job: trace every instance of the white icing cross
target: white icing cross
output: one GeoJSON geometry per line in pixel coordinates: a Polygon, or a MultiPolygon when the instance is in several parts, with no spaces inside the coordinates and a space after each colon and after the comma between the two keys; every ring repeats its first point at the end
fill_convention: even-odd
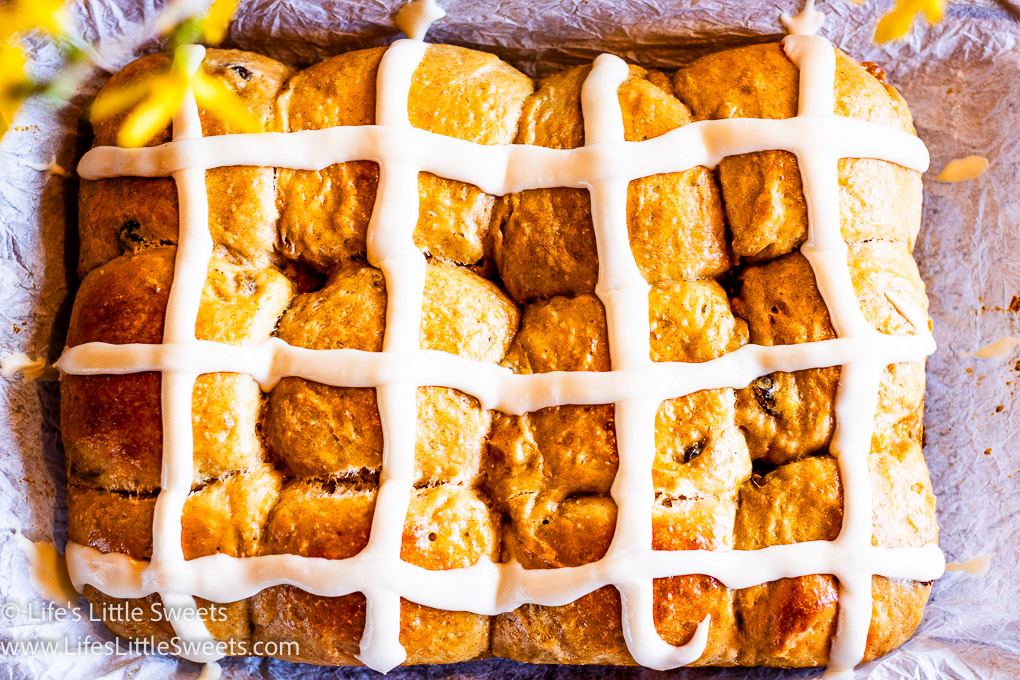
{"type": "MultiPolygon", "coordinates": [[[[134,150],[102,146],[86,153],[77,170],[84,179],[124,176],[172,176],[177,182],[181,209],[179,244],[163,345],[85,344],[66,350],[57,365],[63,373],[84,375],[163,371],[163,479],[153,526],[153,560],[148,563],[69,542],[66,554],[72,581],[125,599],[159,592],[169,607],[195,608],[194,595],[221,603],[244,599],[274,585],[289,584],[323,597],[363,592],[368,606],[358,659],[376,670],[387,671],[407,658],[399,642],[401,597],[424,606],[493,616],[529,603],[559,607],[608,584],[621,591],[623,634],[635,661],[658,670],[695,662],[704,652],[711,624],[707,616],[684,647],[672,647],[658,636],[653,617],[653,578],[707,574],[732,590],[810,574],[833,574],[840,583],[839,619],[826,675],[847,676],[863,656],[872,614],[872,576],[928,581],[940,577],[946,565],[939,547],[878,548],[871,545],[872,506],[868,459],[880,378],[886,364],[921,360],[936,348],[924,318],[911,318],[918,334],[899,338],[878,333],[864,318],[853,288],[839,222],[837,166],[839,158],[878,158],[923,172],[929,162],[926,149],[912,134],[833,114],[834,48],[816,33],[823,18],[810,1],[801,16],[783,19],[791,32],[782,45],[801,73],[798,116],[782,120],[734,119],[694,122],[650,140],[626,143],[616,89],[628,76],[628,65],[610,54],[597,58],[581,92],[586,145],[570,151],[523,145],[486,146],[418,130],[407,121],[410,81],[427,48],[421,40],[399,40],[389,48],[378,70],[376,125],[203,138],[193,96],[175,119],[172,143],[134,150]],[[519,414],[554,405],[614,403],[620,463],[611,492],[619,510],[613,541],[604,559],[577,567],[527,570],[517,563],[497,564],[485,559],[467,568],[433,572],[400,560],[401,535],[413,486],[417,386],[451,387],[478,398],[483,408],[519,414]],[[838,338],[783,347],[748,345],[704,364],[650,361],[648,291],[629,246],[626,205],[628,183],[635,178],[715,165],[726,155],[785,149],[797,155],[808,209],[809,234],[801,251],[810,263],[838,338]],[[352,558],[334,561],[288,554],[238,558],[220,554],[184,561],[181,545],[181,515],[192,476],[191,392],[196,376],[212,372],[249,372],[268,391],[283,376],[296,376],[329,385],[376,388],[384,439],[383,467],[368,547],[352,558]],[[426,261],[411,239],[418,219],[418,173],[423,171],[476,185],[492,195],[560,185],[589,189],[600,268],[596,293],[605,306],[612,364],[610,372],[516,375],[504,368],[418,347],[426,261]],[[376,161],[381,174],[368,234],[368,260],[385,275],[388,298],[383,352],[298,349],[275,337],[255,348],[196,341],[193,331],[212,247],[204,178],[207,168],[245,165],[314,170],[353,160],[376,161]],[[764,374],[842,365],[831,453],[837,458],[844,492],[843,527],[837,539],[772,546],[754,551],[652,550],[654,422],[660,402],[706,389],[743,387],[764,374]]],[[[176,632],[190,640],[213,642],[201,623],[176,632]]],[[[182,47],[176,56],[197,69],[203,48],[182,47]]],[[[210,662],[217,653],[191,657],[210,662]]]]}

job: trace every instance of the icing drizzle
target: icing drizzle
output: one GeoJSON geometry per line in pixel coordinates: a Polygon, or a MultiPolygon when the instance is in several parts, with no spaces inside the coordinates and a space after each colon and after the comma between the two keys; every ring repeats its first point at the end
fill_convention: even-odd
{"type": "Polygon", "coordinates": [[[59,373],[53,368],[48,368],[43,357],[33,359],[28,355],[22,352],[17,352],[0,357],[0,377],[7,378],[12,378],[21,373],[24,384],[38,379],[51,380],[57,379],[59,373]]]}
{"type": "Polygon", "coordinates": [[[30,577],[35,590],[46,600],[67,609],[77,608],[78,593],[73,587],[69,577],[64,555],[57,551],[56,546],[46,541],[31,541],[16,530],[12,538],[28,560],[30,577]]]}
{"type": "MultiPolygon", "coordinates": [[[[616,89],[629,77],[629,66],[613,55],[598,56],[581,91],[586,145],[570,151],[520,145],[484,146],[415,129],[408,122],[407,98],[413,75],[428,47],[420,39],[438,10],[430,0],[417,0],[397,16],[409,38],[392,44],[377,73],[376,125],[203,138],[193,97],[174,121],[174,140],[157,148],[127,149],[100,147],[87,152],[77,170],[86,179],[122,176],[172,176],[177,182],[181,208],[179,244],[163,345],[87,344],[65,350],[57,366],[65,374],[119,374],[155,370],[163,372],[164,476],[153,525],[153,559],[148,563],[69,542],[66,554],[72,581],[79,590],[87,583],[115,597],[140,597],[158,591],[168,607],[195,608],[194,595],[222,603],[242,599],[273,585],[290,584],[324,597],[363,592],[368,606],[358,659],[376,670],[387,671],[407,659],[399,640],[401,598],[431,607],[493,615],[530,603],[559,606],[609,584],[621,591],[623,633],[631,655],[642,665],[662,670],[695,662],[706,648],[711,622],[706,616],[685,646],[671,646],[657,634],[653,614],[653,578],[706,574],[733,589],[815,573],[836,575],[840,585],[839,619],[826,675],[846,676],[863,657],[872,614],[871,585],[873,575],[926,581],[941,577],[946,563],[939,547],[879,548],[872,545],[871,487],[867,462],[882,370],[890,363],[921,360],[936,349],[922,312],[903,308],[918,334],[896,338],[876,332],[863,316],[853,288],[839,222],[837,166],[840,157],[878,158],[924,172],[928,153],[918,138],[880,125],[834,115],[835,54],[832,44],[815,34],[825,18],[809,1],[801,15],[782,18],[789,32],[782,45],[801,73],[798,116],[783,120],[734,119],[696,122],[643,142],[626,142],[616,89]],[[620,464],[611,492],[619,510],[614,539],[604,559],[577,567],[537,570],[483,560],[462,570],[431,571],[400,561],[400,539],[412,488],[417,386],[449,386],[478,398],[484,408],[518,414],[553,405],[615,403],[620,464]],[[647,286],[630,251],[625,208],[628,183],[635,178],[716,164],[726,155],[786,149],[797,156],[808,207],[809,234],[801,251],[810,263],[838,338],[819,342],[773,347],[750,345],[703,364],[650,361],[647,286]],[[190,489],[192,468],[191,389],[198,374],[222,371],[250,373],[268,390],[283,376],[298,376],[325,384],[376,388],[384,436],[383,468],[368,547],[351,559],[329,560],[287,554],[239,558],[218,554],[185,561],[181,546],[181,512],[190,489]],[[589,189],[600,269],[596,292],[606,310],[612,368],[611,372],[516,375],[504,368],[418,347],[426,259],[411,240],[418,216],[417,177],[423,171],[470,183],[493,195],[557,185],[589,189]],[[388,298],[383,353],[302,349],[274,338],[254,348],[196,341],[194,323],[212,249],[203,172],[208,168],[243,165],[314,169],[352,160],[375,160],[381,171],[367,242],[369,262],[385,275],[388,298]],[[831,451],[838,461],[844,493],[843,527],[835,540],[772,546],[754,551],[653,551],[651,535],[655,414],[660,402],[705,389],[745,386],[762,374],[842,365],[831,451]]],[[[194,69],[202,59],[202,47],[186,46],[176,56],[194,69]]],[[[177,635],[216,644],[199,621],[177,635]]],[[[211,653],[195,660],[212,661],[223,654],[211,653]]]]}
{"type": "Polygon", "coordinates": [[[446,12],[436,4],[435,0],[412,0],[400,8],[394,19],[394,23],[410,40],[423,41],[432,24],[446,16],[446,12]]]}

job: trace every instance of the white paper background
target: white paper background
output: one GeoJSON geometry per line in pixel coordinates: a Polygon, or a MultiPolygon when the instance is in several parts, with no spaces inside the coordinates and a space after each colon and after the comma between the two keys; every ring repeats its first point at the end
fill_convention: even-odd
{"type": "MultiPolygon", "coordinates": [[[[874,24],[892,0],[877,0],[862,7],[851,0],[820,2],[829,19],[823,33],[856,58],[878,62],[910,103],[919,133],[931,150],[934,169],[927,174],[924,227],[915,253],[928,287],[939,350],[929,363],[926,420],[927,456],[938,498],[941,543],[950,561],[992,552],[992,572],[983,580],[950,573],[937,583],[919,631],[902,649],[858,670],[858,678],[1014,678],[1020,676],[1020,426],[1014,395],[1020,375],[1020,355],[998,363],[960,356],[1003,336],[1020,335],[1018,313],[1006,311],[1013,295],[1020,295],[1020,203],[1015,182],[1020,172],[1016,127],[1020,120],[1020,19],[1002,3],[952,3],[942,24],[915,32],[907,42],[877,47],[871,40],[874,24]],[[972,154],[985,155],[992,163],[985,177],[954,186],[930,181],[948,160],[972,154]]],[[[430,33],[430,39],[492,50],[532,74],[587,60],[600,51],[611,51],[644,65],[671,68],[704,52],[730,45],[778,38],[778,12],[799,10],[800,1],[594,0],[442,1],[451,15],[430,33]]],[[[25,163],[47,163],[54,154],[61,165],[71,168],[89,141],[78,125],[82,105],[107,76],[96,70],[71,105],[58,109],[31,101],[0,145],[0,356],[17,350],[55,360],[62,346],[74,286],[76,182],[36,172],[25,163]]],[[[39,602],[26,574],[27,561],[11,538],[16,528],[33,540],[66,541],[63,458],[59,443],[56,383],[0,381],[0,601],[39,602]]],[[[251,0],[243,3],[228,42],[301,65],[352,48],[390,42],[396,34],[389,20],[397,1],[251,0]]],[[[81,656],[52,658],[0,657],[0,678],[196,677],[198,665],[167,658],[81,656]]],[[[154,46],[137,46],[157,11],[150,0],[81,0],[73,7],[76,24],[114,69],[154,46]]],[[[641,669],[531,667],[493,660],[456,666],[396,670],[393,677],[649,677],[659,674],[641,669]]],[[[328,669],[263,660],[237,659],[224,662],[224,678],[368,676],[369,671],[328,669]]],[[[101,625],[36,623],[0,620],[0,639],[112,639],[101,625]]],[[[670,676],[712,678],[803,678],[818,671],[731,670],[677,671],[670,676]]],[[[58,52],[41,39],[31,42],[40,75],[53,72],[58,52]]]]}

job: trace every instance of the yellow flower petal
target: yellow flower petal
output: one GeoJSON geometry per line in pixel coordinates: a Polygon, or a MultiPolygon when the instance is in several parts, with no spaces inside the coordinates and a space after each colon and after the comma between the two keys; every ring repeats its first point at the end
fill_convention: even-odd
{"type": "Polygon", "coordinates": [[[901,38],[908,33],[917,15],[923,13],[930,23],[934,23],[940,20],[944,14],[945,0],[897,0],[896,6],[885,15],[877,25],[874,39],[878,44],[901,38]]]}
{"type": "Polygon", "coordinates": [[[18,19],[14,13],[13,6],[8,5],[0,7],[0,44],[7,42],[20,28],[18,19]]]}
{"type": "Polygon", "coordinates": [[[15,34],[24,31],[41,30],[56,38],[66,33],[67,27],[67,15],[63,0],[16,0],[0,10],[0,42],[6,41],[15,34]]]}
{"type": "Polygon", "coordinates": [[[0,138],[4,135],[9,128],[26,94],[29,82],[25,70],[27,60],[18,43],[10,43],[5,45],[0,45],[0,138]]]}
{"type": "Polygon", "coordinates": [[[127,109],[141,101],[153,89],[158,86],[160,79],[147,79],[142,81],[125,86],[105,89],[96,97],[91,106],[91,115],[94,120],[103,120],[127,109]]]}
{"type": "Polygon", "coordinates": [[[9,129],[21,104],[21,99],[4,97],[0,97],[0,138],[1,140],[9,129]]]}
{"type": "Polygon", "coordinates": [[[213,78],[199,70],[192,79],[192,86],[197,102],[208,111],[227,123],[232,131],[247,133],[260,132],[262,127],[259,120],[251,113],[246,103],[220,81],[213,78]]]}
{"type": "Polygon", "coordinates": [[[64,33],[67,27],[67,17],[64,5],[64,0],[20,0],[18,7],[24,10],[24,15],[33,28],[41,29],[53,36],[58,36],[64,33]]]}
{"type": "Polygon", "coordinates": [[[908,32],[913,20],[913,15],[899,10],[900,9],[893,9],[880,20],[876,28],[874,39],[876,43],[883,43],[903,37],[908,32]]]}
{"type": "Polygon", "coordinates": [[[23,51],[17,43],[12,43],[5,45],[0,45],[0,88],[6,89],[12,86],[26,81],[25,69],[27,61],[23,51]]]}
{"type": "Polygon", "coordinates": [[[929,23],[935,23],[939,21],[943,18],[945,9],[945,0],[932,0],[926,2],[923,11],[929,23]]]}
{"type": "Polygon", "coordinates": [[[188,81],[177,78],[168,79],[165,86],[156,88],[149,97],[128,115],[118,134],[118,144],[127,148],[143,146],[158,132],[171,122],[181,105],[188,81]]]}
{"type": "Polygon", "coordinates": [[[213,0],[208,12],[201,21],[202,32],[204,40],[208,43],[215,44],[222,42],[226,35],[227,31],[240,0],[213,0]]]}

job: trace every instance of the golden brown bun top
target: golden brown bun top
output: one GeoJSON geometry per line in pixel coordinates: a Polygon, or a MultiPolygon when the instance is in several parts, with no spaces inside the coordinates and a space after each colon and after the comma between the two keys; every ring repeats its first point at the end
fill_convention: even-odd
{"type": "MultiPolygon", "coordinates": [[[[67,345],[71,347],[89,342],[105,342],[115,344],[141,343],[160,344],[162,340],[167,301],[172,280],[175,249],[163,247],[146,250],[133,257],[121,257],[95,270],[85,277],[78,292],[69,325],[67,345]]],[[[276,270],[246,268],[216,259],[211,259],[196,325],[197,339],[230,344],[257,344],[269,337],[275,327],[280,313],[290,303],[292,288],[290,281],[276,270]]]]}
{"type": "MultiPolygon", "coordinates": [[[[740,296],[733,301],[735,313],[748,320],[752,343],[764,345],[796,344],[836,338],[824,301],[811,283],[814,277],[810,265],[802,255],[794,253],[759,267],[748,267],[743,274],[740,296]]],[[[921,320],[926,320],[928,304],[924,284],[909,252],[899,244],[882,240],[850,245],[848,259],[851,278],[864,316],[876,330],[889,335],[909,335],[926,332],[926,328],[915,328],[905,313],[917,313],[921,320]]]]}
{"type": "MultiPolygon", "coordinates": [[[[150,494],[160,488],[162,451],[161,378],[156,372],[121,375],[80,376],[66,375],[61,378],[61,424],[70,481],[119,491],[150,494]]],[[[83,280],[72,311],[67,340],[68,347],[94,341],[114,344],[162,342],[166,306],[173,274],[175,248],[151,248],[132,256],[123,256],[93,270],[83,280]]],[[[260,399],[258,386],[249,375],[214,373],[198,377],[194,391],[194,480],[197,485],[238,470],[252,469],[263,463],[262,447],[256,429],[260,399]]],[[[197,339],[232,344],[256,345],[268,339],[292,296],[291,281],[274,269],[252,269],[213,258],[210,262],[195,329],[197,339]]]]}
{"type": "MultiPolygon", "coordinates": [[[[284,553],[331,559],[353,557],[367,545],[375,503],[375,491],[365,488],[310,481],[288,484],[270,518],[266,549],[270,553],[284,553]]],[[[450,485],[422,488],[413,492],[403,534],[401,556],[405,561],[432,570],[461,568],[469,566],[483,556],[495,557],[496,537],[489,510],[469,489],[450,485]]]]}
{"type": "MultiPolygon", "coordinates": [[[[676,73],[674,83],[678,94],[692,109],[697,119],[745,118],[779,119],[796,116],[799,97],[800,70],[786,56],[780,43],[769,43],[721,51],[702,57],[676,73]]],[[[836,49],[835,114],[873,122],[914,134],[914,130],[908,107],[894,88],[881,82],[863,66],[836,49]]]]}
{"type": "MultiPolygon", "coordinates": [[[[839,533],[842,522],[842,498],[837,460],[827,455],[810,457],[782,466],[743,487],[736,525],[736,549],[754,550],[769,546],[817,540],[834,540],[839,533]]],[[[885,451],[874,451],[871,462],[871,480],[875,491],[873,544],[879,547],[897,547],[925,545],[937,541],[937,527],[934,517],[934,496],[920,447],[914,443],[905,442],[885,451]]]]}
{"type": "MultiPolygon", "coordinates": [[[[79,225],[80,237],[79,274],[83,275],[118,256],[156,247],[176,245],[178,234],[178,200],[176,184],[169,178],[120,177],[97,181],[82,180],[79,198],[79,225]]],[[[275,172],[273,168],[225,167],[206,171],[211,230],[217,257],[239,264],[249,264],[262,268],[277,260],[277,222],[275,172]]],[[[292,70],[274,60],[244,51],[209,49],[203,65],[207,75],[238,96],[258,121],[260,131],[275,131],[275,103],[277,94],[292,70]]],[[[99,95],[125,93],[151,79],[166,75],[173,60],[168,54],[146,56],[128,65],[104,84],[99,95]]],[[[94,146],[114,144],[130,110],[98,120],[93,112],[94,146]]],[[[200,116],[204,135],[219,135],[239,131],[200,106],[200,116]]],[[[145,144],[151,146],[170,141],[171,131],[169,124],[145,144]]]]}
{"type": "MultiPolygon", "coordinates": [[[[260,466],[249,471],[230,474],[197,490],[188,497],[182,516],[182,542],[186,560],[221,553],[237,557],[250,557],[260,553],[266,515],[278,502],[283,476],[268,466],[260,466]]],[[[103,552],[120,552],[138,560],[150,560],[152,552],[152,535],[151,528],[156,499],[154,495],[112,494],[101,489],[73,484],[68,490],[69,540],[93,547],[103,552]]]]}
{"type": "MultiPolygon", "coordinates": [[[[525,306],[520,330],[507,357],[507,363],[520,373],[542,373],[556,371],[610,371],[610,359],[604,306],[596,296],[587,294],[575,298],[557,297],[525,306]]],[[[651,355],[654,361],[679,361],[692,362],[709,361],[747,343],[747,326],[743,320],[734,317],[722,287],[712,280],[689,282],[678,282],[653,286],[649,294],[649,314],[651,355]]]]}
{"type": "MultiPolygon", "coordinates": [[[[382,463],[383,435],[374,389],[331,387],[296,378],[285,378],[271,393],[264,426],[269,443],[283,466],[296,477],[348,477],[378,472],[382,463]]],[[[495,363],[502,360],[518,327],[518,310],[497,285],[468,270],[434,261],[426,269],[420,336],[421,349],[449,352],[471,360],[495,363]]],[[[384,277],[380,271],[354,261],[336,270],[321,290],[299,296],[280,322],[278,336],[293,345],[315,349],[354,349],[379,352],[382,348],[387,302],[384,277]]],[[[425,387],[418,389],[419,422],[415,457],[417,483],[474,483],[480,469],[491,416],[474,398],[447,388],[425,387]]]]}
{"type": "MultiPolygon", "coordinates": [[[[494,55],[451,45],[433,45],[427,47],[424,57],[415,72],[408,98],[408,114],[412,126],[435,133],[484,144],[505,143],[515,133],[521,99],[531,91],[530,80],[494,55]]],[[[300,72],[290,80],[279,101],[281,125],[285,131],[317,129],[341,125],[375,125],[378,68],[387,48],[374,48],[337,55],[300,72]]]]}
{"type": "MultiPolygon", "coordinates": [[[[515,142],[559,149],[572,149],[584,145],[584,124],[580,99],[582,86],[591,71],[592,66],[580,66],[549,76],[542,80],[539,88],[525,105],[515,142]]],[[[659,136],[691,121],[690,111],[669,93],[648,80],[649,72],[642,67],[630,65],[630,76],[620,85],[618,96],[624,123],[626,141],[639,141],[659,136]]]]}
{"type": "MultiPolygon", "coordinates": [[[[718,172],[735,254],[756,261],[768,260],[790,252],[805,241],[807,230],[807,208],[796,158],[788,151],[776,150],[727,157],[719,164],[718,172]]],[[[674,74],[675,94],[690,107],[697,120],[736,118],[788,118],[797,115],[800,73],[778,42],[726,50],[703,57],[674,74]]],[[[841,159],[839,165],[841,231],[847,242],[884,239],[903,241],[911,249],[921,223],[921,174],[891,163],[870,159],[841,159]]],[[[878,78],[885,78],[878,68],[867,69],[836,49],[835,114],[865,120],[913,134],[914,130],[908,107],[897,92],[878,78]]]]}

